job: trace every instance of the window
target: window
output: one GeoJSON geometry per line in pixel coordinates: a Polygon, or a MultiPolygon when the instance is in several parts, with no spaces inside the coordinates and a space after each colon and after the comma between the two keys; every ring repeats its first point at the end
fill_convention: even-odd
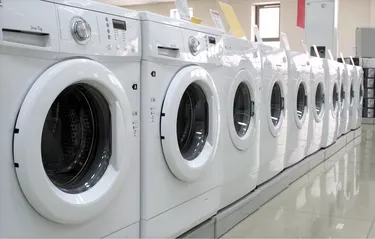
{"type": "Polygon", "coordinates": [[[280,43],[280,3],[273,3],[271,4],[259,4],[255,5],[255,24],[258,26],[263,42],[274,47],[278,47],[280,43]]]}

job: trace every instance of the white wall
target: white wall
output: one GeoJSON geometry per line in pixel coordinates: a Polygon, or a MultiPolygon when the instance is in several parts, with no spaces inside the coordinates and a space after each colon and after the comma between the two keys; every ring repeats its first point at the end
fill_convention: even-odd
{"type": "MultiPolygon", "coordinates": [[[[339,21],[338,26],[339,46],[339,50],[346,56],[354,54],[355,38],[355,31],[356,27],[367,26],[375,26],[375,0],[339,0],[339,21]]],[[[280,14],[280,30],[288,35],[291,48],[299,51],[303,50],[300,40],[304,39],[304,30],[296,26],[297,12],[297,0],[280,0],[281,7],[280,14]]],[[[275,2],[275,0],[224,0],[224,2],[231,4],[236,12],[248,39],[251,37],[251,31],[252,7],[254,3],[269,2],[275,2]]],[[[203,19],[203,24],[213,27],[214,25],[209,13],[209,9],[220,11],[220,7],[216,0],[189,0],[189,6],[193,8],[195,16],[203,19]]],[[[169,10],[175,7],[174,3],[161,3],[154,4],[131,6],[126,6],[130,9],[149,11],[164,15],[169,16],[169,10]]],[[[229,30],[228,26],[225,22],[225,27],[229,30]]]]}
{"type": "Polygon", "coordinates": [[[355,55],[355,29],[358,27],[367,27],[371,26],[371,0],[339,0],[339,12],[338,29],[339,47],[339,51],[343,52],[344,56],[355,55]]]}

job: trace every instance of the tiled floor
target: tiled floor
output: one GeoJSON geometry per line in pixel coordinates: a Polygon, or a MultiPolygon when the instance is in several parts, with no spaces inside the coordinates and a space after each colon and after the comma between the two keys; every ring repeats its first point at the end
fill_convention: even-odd
{"type": "Polygon", "coordinates": [[[289,187],[227,233],[222,237],[229,238],[375,238],[375,126],[363,125],[362,129],[363,135],[357,138],[336,154],[296,181],[289,187]]]}

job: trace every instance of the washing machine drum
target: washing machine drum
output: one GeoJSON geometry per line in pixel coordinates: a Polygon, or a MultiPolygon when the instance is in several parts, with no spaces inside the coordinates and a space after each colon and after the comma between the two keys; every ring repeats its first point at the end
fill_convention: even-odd
{"type": "Polygon", "coordinates": [[[307,103],[307,99],[305,87],[302,82],[301,84],[300,82],[299,88],[298,86],[297,99],[296,105],[297,111],[297,115],[300,120],[302,119],[305,113],[307,103]]]}
{"type": "Polygon", "coordinates": [[[201,87],[195,83],[191,83],[185,91],[181,99],[178,111],[177,120],[177,135],[178,145],[181,153],[184,159],[190,161],[196,159],[202,151],[205,145],[209,131],[209,109],[206,97],[201,87]]]}
{"type": "Polygon", "coordinates": [[[76,84],[70,86],[60,93],[49,109],[43,128],[41,148],[43,165],[46,172],[52,183],[61,190],[73,194],[81,193],[88,190],[96,184],[101,178],[107,169],[112,152],[111,143],[111,116],[108,104],[101,93],[91,86],[83,84],[76,84]]]}
{"type": "Polygon", "coordinates": [[[196,66],[189,66],[180,70],[174,77],[167,90],[162,107],[162,114],[160,128],[164,157],[173,175],[180,180],[188,182],[194,181],[203,176],[211,167],[213,159],[218,143],[219,127],[219,102],[216,87],[209,73],[203,68],[196,66]]]}
{"type": "Polygon", "coordinates": [[[254,106],[251,97],[250,91],[246,84],[242,82],[243,83],[240,83],[236,91],[234,99],[233,110],[233,117],[234,125],[236,132],[239,137],[243,137],[247,132],[249,128],[251,119],[254,113],[253,108],[254,106]]]}
{"type": "Polygon", "coordinates": [[[271,106],[270,104],[272,122],[274,126],[277,126],[282,116],[282,112],[284,108],[284,98],[282,97],[282,93],[280,85],[280,83],[276,82],[273,86],[271,98],[271,106]]]}
{"type": "Polygon", "coordinates": [[[316,88],[315,97],[315,113],[316,119],[321,119],[324,113],[325,96],[324,91],[324,87],[322,82],[319,82],[316,88]]]}
{"type": "Polygon", "coordinates": [[[350,88],[350,105],[354,104],[353,103],[354,97],[355,92],[354,94],[354,88],[353,83],[352,81],[350,88]]]}
{"type": "Polygon", "coordinates": [[[344,101],[346,96],[345,95],[344,85],[345,84],[341,83],[340,97],[341,107],[341,111],[343,110],[344,106],[344,101]]]}
{"type": "Polygon", "coordinates": [[[284,88],[285,86],[283,85],[281,80],[279,80],[280,76],[276,75],[273,80],[270,84],[270,89],[268,93],[268,103],[269,107],[267,119],[270,132],[274,137],[278,137],[280,133],[281,129],[283,125],[285,115],[284,88]]]}
{"type": "Polygon", "coordinates": [[[79,59],[74,59],[55,64],[39,77],[29,91],[21,107],[16,124],[14,138],[14,158],[18,180],[23,192],[30,203],[41,215],[54,222],[65,224],[79,224],[92,219],[105,209],[118,194],[128,173],[133,148],[131,115],[133,114],[124,90],[114,74],[102,65],[91,60],[79,59]]]}
{"type": "Polygon", "coordinates": [[[363,83],[363,79],[362,78],[359,86],[359,107],[362,107],[363,103],[364,89],[363,83]]]}

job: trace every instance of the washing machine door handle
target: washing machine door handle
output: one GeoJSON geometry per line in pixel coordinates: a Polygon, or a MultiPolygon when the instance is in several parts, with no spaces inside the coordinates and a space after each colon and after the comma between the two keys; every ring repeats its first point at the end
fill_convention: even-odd
{"type": "Polygon", "coordinates": [[[255,114],[255,103],[256,102],[252,101],[250,103],[250,115],[252,118],[255,114]]]}
{"type": "Polygon", "coordinates": [[[325,94],[322,94],[321,99],[323,104],[324,102],[325,104],[325,94]]]}
{"type": "Polygon", "coordinates": [[[307,102],[308,98],[306,94],[304,97],[304,106],[307,106],[307,102]]]}
{"type": "Polygon", "coordinates": [[[284,110],[285,108],[284,97],[281,97],[281,110],[284,110]]]}

